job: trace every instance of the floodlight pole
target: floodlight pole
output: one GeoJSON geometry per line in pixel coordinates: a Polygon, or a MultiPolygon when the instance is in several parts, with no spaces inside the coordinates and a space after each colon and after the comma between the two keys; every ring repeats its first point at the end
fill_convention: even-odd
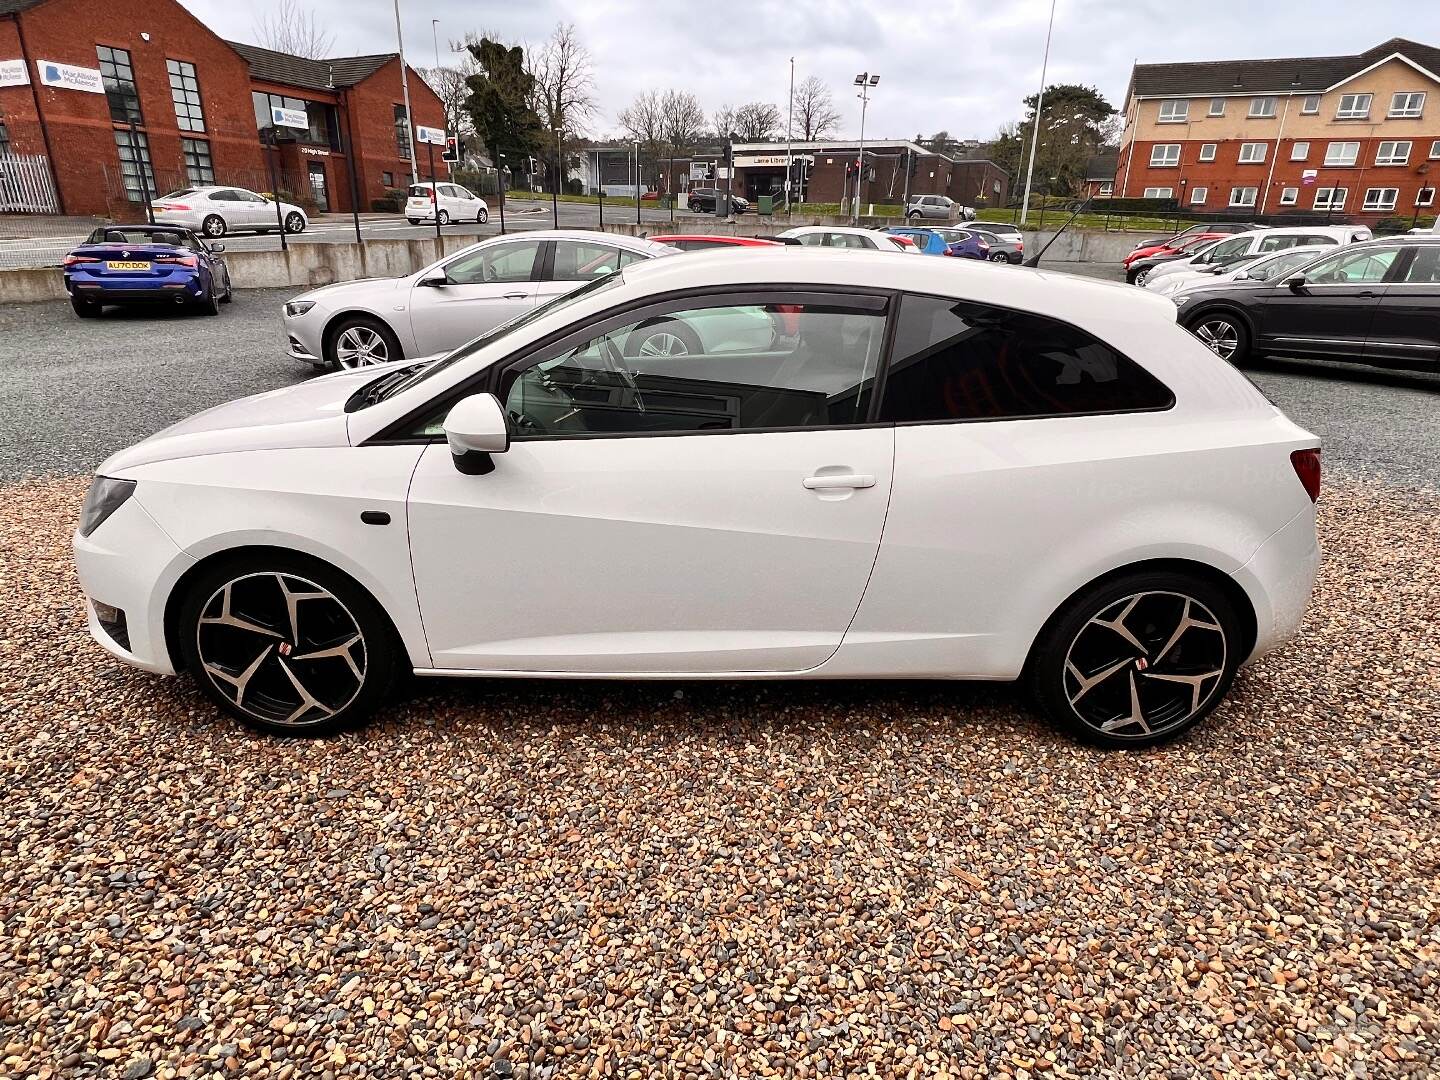
{"type": "Polygon", "coordinates": [[[1048,56],[1050,49],[1055,11],[1057,0],[1052,0],[1042,62],[1042,72],[1033,125],[1030,159],[1028,163],[1019,225],[1024,225],[1027,219],[1035,159],[1038,145],[1039,128],[1042,112],[1046,79],[1048,71],[1048,56]]]}
{"type": "Polygon", "coordinates": [[[397,44],[400,67],[403,99],[406,117],[406,124],[412,185],[418,183],[418,177],[412,116],[407,73],[403,50],[403,37],[402,33],[399,0],[394,0],[394,7],[397,36],[397,44]]]}
{"type": "Polygon", "coordinates": [[[865,156],[865,126],[869,89],[879,84],[880,75],[863,72],[854,79],[854,85],[861,87],[860,97],[862,101],[862,115],[860,129],[858,165],[855,192],[855,200],[852,217],[852,224],[858,225],[864,180],[865,156]]]}

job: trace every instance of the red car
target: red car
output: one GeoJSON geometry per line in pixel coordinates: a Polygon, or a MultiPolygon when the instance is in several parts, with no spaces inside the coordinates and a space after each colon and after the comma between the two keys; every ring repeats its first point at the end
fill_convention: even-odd
{"type": "Polygon", "coordinates": [[[782,246],[780,242],[763,238],[726,235],[696,234],[677,234],[648,237],[651,241],[667,244],[683,251],[713,250],[724,247],[767,247],[782,246]]]}
{"type": "Polygon", "coordinates": [[[1229,234],[1224,232],[1204,232],[1184,234],[1172,237],[1154,244],[1137,248],[1124,257],[1123,263],[1127,270],[1135,261],[1155,255],[1188,252],[1229,234]]]}

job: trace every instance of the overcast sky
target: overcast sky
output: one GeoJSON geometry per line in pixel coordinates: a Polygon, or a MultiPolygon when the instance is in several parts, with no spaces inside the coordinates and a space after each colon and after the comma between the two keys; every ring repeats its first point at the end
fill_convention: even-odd
{"type": "MultiPolygon", "coordinates": [[[[1022,98],[1034,92],[1039,82],[1049,0],[928,0],[905,4],[875,0],[728,0],[707,5],[689,0],[582,0],[535,0],[490,5],[468,0],[400,0],[407,58],[415,67],[435,64],[431,19],[439,19],[441,61],[450,62],[446,41],[473,30],[531,43],[543,40],[558,20],[572,21],[593,56],[600,115],[589,134],[603,136],[619,129],[614,116],[638,93],[651,88],[690,89],[709,112],[722,104],[764,99],[786,108],[790,56],[794,54],[796,81],[815,73],[832,87],[847,136],[859,132],[860,104],[854,97],[853,76],[865,69],[882,75],[866,116],[866,138],[905,137],[947,129],[954,137],[989,138],[1002,123],[1019,118],[1022,98]]],[[[1255,0],[1213,0],[1198,7],[1178,0],[1059,0],[1047,81],[1094,84],[1119,108],[1132,63],[1357,53],[1397,35],[1440,45],[1440,20],[1421,17],[1429,5],[1421,0],[1318,0],[1264,4],[1255,0]]],[[[317,13],[333,34],[336,56],[395,50],[393,0],[297,0],[317,13]]],[[[255,19],[279,0],[181,0],[226,38],[256,42],[255,19]]]]}

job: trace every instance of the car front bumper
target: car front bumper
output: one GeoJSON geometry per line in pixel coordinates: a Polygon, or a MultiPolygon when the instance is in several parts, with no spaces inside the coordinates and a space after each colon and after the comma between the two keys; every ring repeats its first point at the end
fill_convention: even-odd
{"type": "Polygon", "coordinates": [[[166,601],[179,578],[195,562],[172,541],[140,503],[137,494],[125,502],[88,537],[73,536],[73,548],[78,578],[86,600],[88,629],[98,644],[112,655],[136,667],[159,674],[175,674],[166,640],[164,618],[166,601]],[[97,602],[120,612],[122,631],[117,632],[115,620],[103,624],[95,606],[97,602]]]}
{"type": "Polygon", "coordinates": [[[316,313],[315,308],[299,316],[285,315],[282,308],[282,323],[286,337],[286,353],[290,358],[317,366],[324,366],[323,349],[324,316],[316,313]]]}

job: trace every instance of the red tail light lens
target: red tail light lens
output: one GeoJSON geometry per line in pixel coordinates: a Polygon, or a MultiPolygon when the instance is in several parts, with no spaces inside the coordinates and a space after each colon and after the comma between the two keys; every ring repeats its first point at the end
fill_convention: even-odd
{"type": "Polygon", "coordinates": [[[167,256],[161,255],[154,258],[153,262],[174,265],[181,265],[189,267],[194,267],[198,266],[198,258],[195,256],[167,256]]]}
{"type": "Polygon", "coordinates": [[[1297,476],[1313,502],[1318,501],[1321,487],[1321,448],[1295,450],[1291,455],[1291,461],[1297,476]]]}
{"type": "Polygon", "coordinates": [[[63,266],[69,266],[77,264],[92,263],[97,263],[101,261],[99,258],[84,256],[78,256],[71,254],[67,254],[64,259],[63,266]]]}
{"type": "Polygon", "coordinates": [[[192,208],[186,204],[156,204],[154,209],[162,211],[188,211],[192,208]]]}

